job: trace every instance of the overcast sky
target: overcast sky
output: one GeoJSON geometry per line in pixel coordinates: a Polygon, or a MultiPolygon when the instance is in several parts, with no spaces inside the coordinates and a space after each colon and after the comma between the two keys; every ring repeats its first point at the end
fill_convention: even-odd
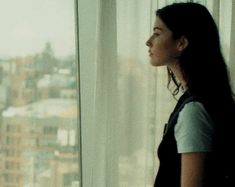
{"type": "Polygon", "coordinates": [[[5,58],[15,56],[24,56],[30,54],[34,54],[39,52],[43,49],[45,44],[47,41],[51,42],[53,48],[56,56],[65,56],[70,54],[74,54],[75,43],[75,39],[74,11],[74,0],[0,0],[0,58],[5,58]]]}

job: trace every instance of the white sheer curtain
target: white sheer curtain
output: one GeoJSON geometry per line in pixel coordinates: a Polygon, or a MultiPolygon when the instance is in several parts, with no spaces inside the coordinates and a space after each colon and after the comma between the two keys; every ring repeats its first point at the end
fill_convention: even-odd
{"type": "MultiPolygon", "coordinates": [[[[82,149],[82,163],[83,187],[152,187],[158,165],[158,161],[156,153],[157,147],[162,135],[162,129],[176,101],[175,101],[166,87],[167,79],[165,68],[155,68],[150,65],[148,61],[147,47],[145,47],[145,42],[151,33],[155,15],[154,11],[158,8],[176,1],[164,0],[117,0],[78,0],[79,19],[80,73],[81,97],[82,149]]],[[[231,0],[220,1],[218,0],[204,0],[199,2],[207,6],[217,21],[220,30],[223,50],[230,69],[233,85],[235,77],[234,47],[235,41],[234,35],[235,15],[235,2],[231,0]]]]}

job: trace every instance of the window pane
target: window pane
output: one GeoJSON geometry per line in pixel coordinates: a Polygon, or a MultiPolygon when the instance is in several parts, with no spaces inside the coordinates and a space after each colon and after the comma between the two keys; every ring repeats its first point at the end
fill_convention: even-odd
{"type": "Polygon", "coordinates": [[[78,100],[76,71],[75,28],[74,2],[66,0],[8,0],[1,3],[0,10],[0,21],[1,25],[0,40],[0,155],[0,187],[79,187],[80,181],[79,119],[77,106],[78,100]]]}

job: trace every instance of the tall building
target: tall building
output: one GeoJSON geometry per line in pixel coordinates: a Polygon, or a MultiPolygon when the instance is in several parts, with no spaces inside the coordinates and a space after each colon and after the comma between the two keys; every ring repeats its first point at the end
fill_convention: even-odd
{"type": "Polygon", "coordinates": [[[3,111],[2,116],[1,130],[0,167],[0,187],[32,187],[36,186],[43,187],[72,187],[79,183],[79,160],[78,133],[77,107],[76,100],[72,99],[46,99],[27,105],[20,107],[10,107],[3,111]]]}

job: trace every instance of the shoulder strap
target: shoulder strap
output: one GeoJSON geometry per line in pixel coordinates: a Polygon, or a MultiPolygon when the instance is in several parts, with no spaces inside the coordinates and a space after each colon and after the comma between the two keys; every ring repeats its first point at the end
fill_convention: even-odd
{"type": "Polygon", "coordinates": [[[186,93],[182,95],[178,101],[172,113],[171,114],[167,124],[165,125],[164,134],[166,134],[166,133],[170,128],[176,124],[178,118],[179,112],[183,109],[184,105],[192,101],[195,101],[195,97],[187,93],[186,93]]]}

